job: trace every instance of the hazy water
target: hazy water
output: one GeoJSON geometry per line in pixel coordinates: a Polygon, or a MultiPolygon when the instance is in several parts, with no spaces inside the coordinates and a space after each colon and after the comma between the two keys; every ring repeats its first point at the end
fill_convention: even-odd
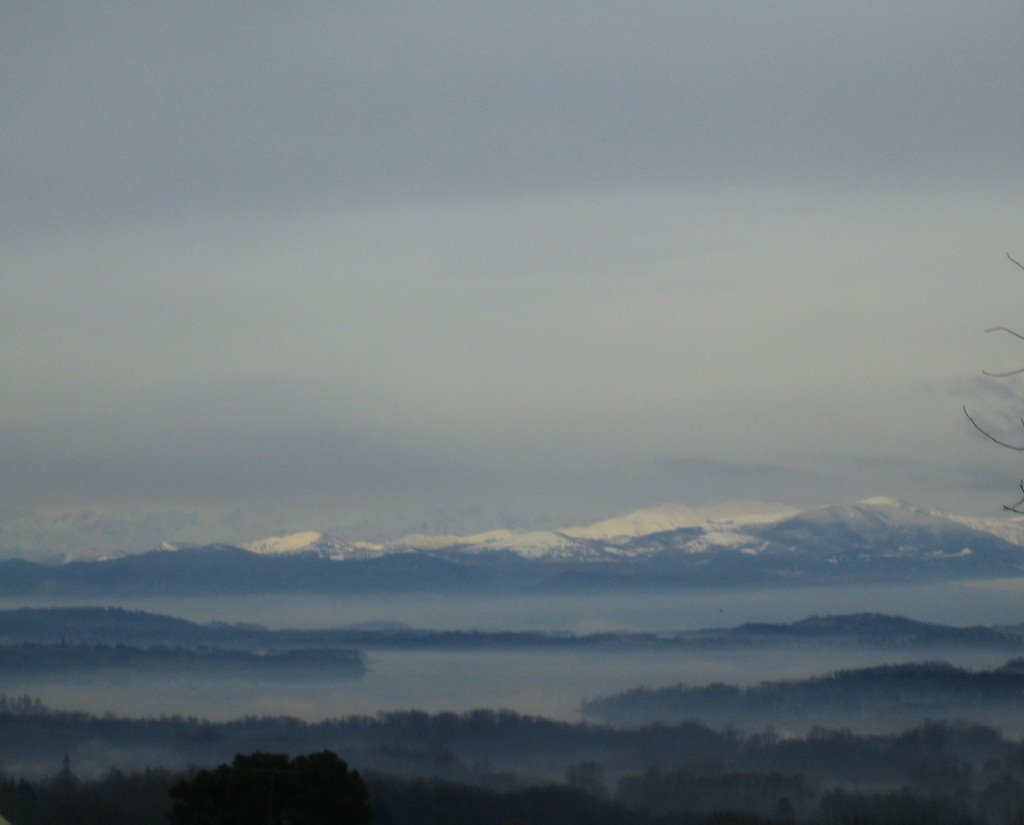
{"type": "MultiPolygon", "coordinates": [[[[0,679],[0,693],[35,695],[54,707],[134,715],[184,714],[224,720],[248,714],[290,714],[309,720],[406,708],[458,711],[481,707],[501,707],[564,719],[576,719],[581,701],[642,685],[702,684],[718,681],[748,684],[770,679],[802,677],[844,668],[923,658],[888,651],[827,649],[819,650],[672,651],[668,650],[600,651],[403,651],[369,652],[367,676],[351,681],[256,682],[241,680],[96,678],[61,684],[0,679]]],[[[737,625],[749,621],[789,622],[817,613],[883,612],[956,625],[1024,622],[1024,580],[996,582],[875,587],[831,587],[630,594],[461,597],[418,595],[383,597],[276,596],[121,600],[115,605],[171,614],[195,620],[250,621],[273,627],[338,626],[385,619],[430,628],[524,629],[589,631],[610,629],[658,630],[737,625]]],[[[1006,653],[947,651],[940,656],[960,666],[989,667],[1005,662],[1006,653]]],[[[2,599],[0,607],[41,606],[41,600],[2,599]]],[[[46,602],[46,604],[113,604],[110,599],[46,602]]]]}
{"type": "Polygon", "coordinates": [[[918,656],[887,651],[822,649],[810,651],[770,649],[714,652],[629,651],[610,654],[593,651],[459,651],[371,652],[368,656],[369,671],[363,678],[347,681],[305,680],[292,683],[235,679],[176,679],[88,677],[64,684],[24,681],[3,681],[0,693],[37,696],[50,706],[91,712],[154,716],[176,714],[223,720],[250,714],[293,715],[309,720],[414,708],[430,711],[463,711],[481,707],[504,708],[566,720],[577,720],[582,701],[639,686],[661,687],[682,683],[703,684],[716,681],[749,684],[769,679],[806,677],[842,668],[941,658],[961,666],[990,667],[1004,663],[1008,654],[957,650],[918,656]]]}
{"type": "Polygon", "coordinates": [[[802,588],[762,588],[642,593],[456,596],[424,594],[336,596],[314,595],[220,596],[161,598],[139,597],[113,600],[109,597],[48,599],[0,598],[0,609],[25,606],[68,605],[109,605],[145,610],[201,621],[257,622],[271,628],[344,626],[370,621],[396,621],[423,628],[456,629],[564,630],[582,632],[609,630],[679,630],[736,625],[751,621],[790,622],[815,614],[883,612],[925,621],[956,625],[1024,623],[1024,578],[983,582],[858,586],[822,586],[802,588]]]}

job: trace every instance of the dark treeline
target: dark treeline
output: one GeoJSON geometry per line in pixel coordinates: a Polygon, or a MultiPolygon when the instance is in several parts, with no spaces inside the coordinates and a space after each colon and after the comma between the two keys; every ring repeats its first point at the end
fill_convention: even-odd
{"type": "Polygon", "coordinates": [[[764,682],[751,688],[719,683],[702,686],[679,686],[655,689],[639,688],[585,703],[582,710],[587,717],[619,725],[670,723],[699,718],[715,725],[734,725],[748,729],[759,729],[770,723],[800,730],[824,722],[864,729],[893,728],[931,718],[968,718],[992,721],[1019,719],[1024,711],[1024,660],[1014,658],[998,669],[972,671],[941,662],[888,665],[842,671],[806,679],[764,682]]]}
{"type": "MultiPolygon", "coordinates": [[[[128,781],[110,769],[150,765],[153,783],[167,771],[230,761],[235,754],[261,751],[299,754],[328,749],[340,754],[363,773],[394,789],[389,810],[415,809],[420,803],[394,801],[433,793],[496,810],[533,787],[555,785],[571,789],[586,805],[624,807],[640,818],[634,821],[685,821],[659,817],[703,816],[727,809],[761,817],[840,822],[836,810],[860,806],[884,808],[911,797],[922,812],[938,797],[953,799],[972,821],[1013,822],[994,818],[996,810],[1024,812],[1024,745],[982,725],[932,723],[889,735],[857,735],[845,730],[816,729],[804,737],[781,737],[770,731],[749,734],[692,723],[621,729],[591,724],[558,722],[506,712],[484,710],[461,714],[412,711],[307,723],[289,717],[258,717],[221,724],[181,717],[134,719],[52,711],[29,699],[0,699],[0,762],[11,777],[26,777],[27,786],[11,778],[4,794],[43,787],[66,753],[80,777],[128,781]]],[[[31,825],[28,819],[18,819],[0,804],[0,811],[17,825],[31,825]]],[[[607,814],[580,821],[631,821],[607,814]]],[[[99,793],[103,785],[83,781],[80,786],[99,793]]],[[[490,821],[486,817],[467,820],[452,814],[449,821],[490,821]]]]}
{"type": "Polygon", "coordinates": [[[119,608],[73,607],[0,610],[0,644],[55,644],[156,646],[189,648],[214,647],[244,650],[283,650],[301,648],[345,648],[407,650],[500,649],[571,649],[662,648],[674,650],[735,648],[848,646],[900,650],[986,649],[1005,650],[1008,656],[1024,650],[1024,626],[956,627],[879,614],[857,614],[838,616],[816,616],[786,624],[746,624],[735,627],[671,632],[609,632],[586,634],[528,631],[433,630],[401,626],[271,630],[259,625],[216,622],[201,624],[174,617],[119,608]]]}
{"type": "MultiPolygon", "coordinates": [[[[767,820],[748,814],[702,816],[681,811],[669,816],[654,816],[567,786],[535,786],[503,792],[433,780],[372,776],[368,778],[374,824],[379,825],[449,825],[456,822],[471,825],[507,825],[511,822],[551,825],[709,825],[756,825],[767,820]]],[[[149,770],[128,775],[115,770],[98,779],[83,782],[67,771],[38,781],[0,777],[0,810],[10,821],[19,825],[147,825],[167,825],[172,806],[170,792],[177,783],[192,773],[149,770]]]]}
{"type": "MultiPolygon", "coordinates": [[[[805,823],[811,825],[1018,825],[1024,816],[1024,786],[1020,777],[1002,776],[990,782],[980,793],[968,796],[954,791],[921,792],[905,788],[873,791],[831,788],[815,796],[801,779],[779,775],[738,774],[709,777],[684,772],[650,773],[622,780],[616,795],[567,783],[523,786],[504,791],[426,778],[402,778],[371,773],[365,777],[376,825],[447,825],[454,822],[487,825],[543,823],[547,825],[767,825],[771,823],[805,823]]],[[[96,779],[80,780],[67,762],[56,774],[33,780],[0,774],[0,812],[17,825],[166,825],[172,806],[172,789],[196,776],[197,770],[146,769],[128,774],[114,769],[96,779]]]]}

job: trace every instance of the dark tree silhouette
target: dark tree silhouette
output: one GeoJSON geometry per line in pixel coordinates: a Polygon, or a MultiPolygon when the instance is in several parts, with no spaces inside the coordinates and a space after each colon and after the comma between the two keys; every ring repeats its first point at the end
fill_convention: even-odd
{"type": "MultiPolygon", "coordinates": [[[[977,421],[968,411],[966,405],[962,408],[966,416],[975,429],[989,440],[1004,448],[1019,452],[1024,452],[1024,444],[1012,443],[997,437],[988,430],[980,425],[977,421]]],[[[1003,505],[1004,510],[1024,515],[1024,477],[1018,482],[1021,496],[1013,505],[1003,505]]],[[[1002,378],[1024,374],[1024,367],[1018,369],[1001,372],[992,372],[983,370],[983,374],[990,377],[1002,378]]],[[[996,326],[985,329],[985,333],[1000,332],[1008,334],[1024,341],[1024,335],[1005,326],[996,326]]],[[[1007,258],[1018,267],[1024,270],[1024,264],[1014,258],[1007,253],[1007,258]]],[[[1024,428],[1024,417],[1019,418],[1024,428]]]]}
{"type": "Polygon", "coordinates": [[[252,825],[257,822],[272,825],[359,825],[373,821],[368,790],[361,777],[333,752],[325,751],[291,759],[285,754],[260,753],[237,755],[231,764],[200,772],[190,779],[179,782],[170,791],[174,806],[170,819],[172,825],[252,825]]]}

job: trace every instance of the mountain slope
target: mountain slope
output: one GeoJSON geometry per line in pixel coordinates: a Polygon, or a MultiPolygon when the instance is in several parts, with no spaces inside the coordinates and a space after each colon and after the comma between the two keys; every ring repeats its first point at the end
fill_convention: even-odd
{"type": "Polygon", "coordinates": [[[33,593],[149,594],[256,592],[445,592],[611,590],[783,583],[792,584],[869,582],[1024,576],[1024,548],[974,524],[886,499],[873,499],[853,504],[799,511],[763,505],[712,511],[659,508],[583,528],[522,533],[498,531],[462,537],[414,536],[387,544],[348,542],[316,534],[268,540],[248,549],[221,545],[156,551],[106,560],[49,565],[13,560],[0,562],[0,594],[33,593]]]}
{"type": "Polygon", "coordinates": [[[683,530],[697,530],[709,540],[722,545],[734,545],[744,537],[743,527],[768,525],[800,513],[798,509],[782,505],[757,502],[731,502],[726,504],[705,508],[691,508],[684,505],[670,504],[634,511],[625,515],[587,525],[556,529],[527,531],[495,530],[463,536],[414,534],[389,542],[352,541],[315,532],[306,532],[268,538],[245,545],[246,549],[263,554],[310,552],[335,558],[371,558],[390,553],[415,551],[481,553],[492,551],[511,551],[525,558],[542,559],[584,559],[593,560],[643,554],[644,547],[636,541],[648,536],[683,530]]]}

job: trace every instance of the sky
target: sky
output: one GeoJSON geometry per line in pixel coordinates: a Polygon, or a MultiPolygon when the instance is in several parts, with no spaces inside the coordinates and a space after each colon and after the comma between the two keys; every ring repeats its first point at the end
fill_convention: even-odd
{"type": "Polygon", "coordinates": [[[884,2],[516,2],[112,3],[99,1],[0,6],[0,387],[0,555],[147,548],[164,541],[241,541],[306,528],[371,539],[411,532],[569,526],[655,504],[756,500],[813,506],[883,495],[956,512],[995,514],[1014,498],[1024,459],[971,430],[963,405],[996,434],[1024,439],[1021,379],[989,379],[981,373],[1024,367],[1024,343],[989,326],[1024,327],[1024,274],[1005,254],[1024,260],[1024,6],[1015,1],[891,0],[884,2]]]}

